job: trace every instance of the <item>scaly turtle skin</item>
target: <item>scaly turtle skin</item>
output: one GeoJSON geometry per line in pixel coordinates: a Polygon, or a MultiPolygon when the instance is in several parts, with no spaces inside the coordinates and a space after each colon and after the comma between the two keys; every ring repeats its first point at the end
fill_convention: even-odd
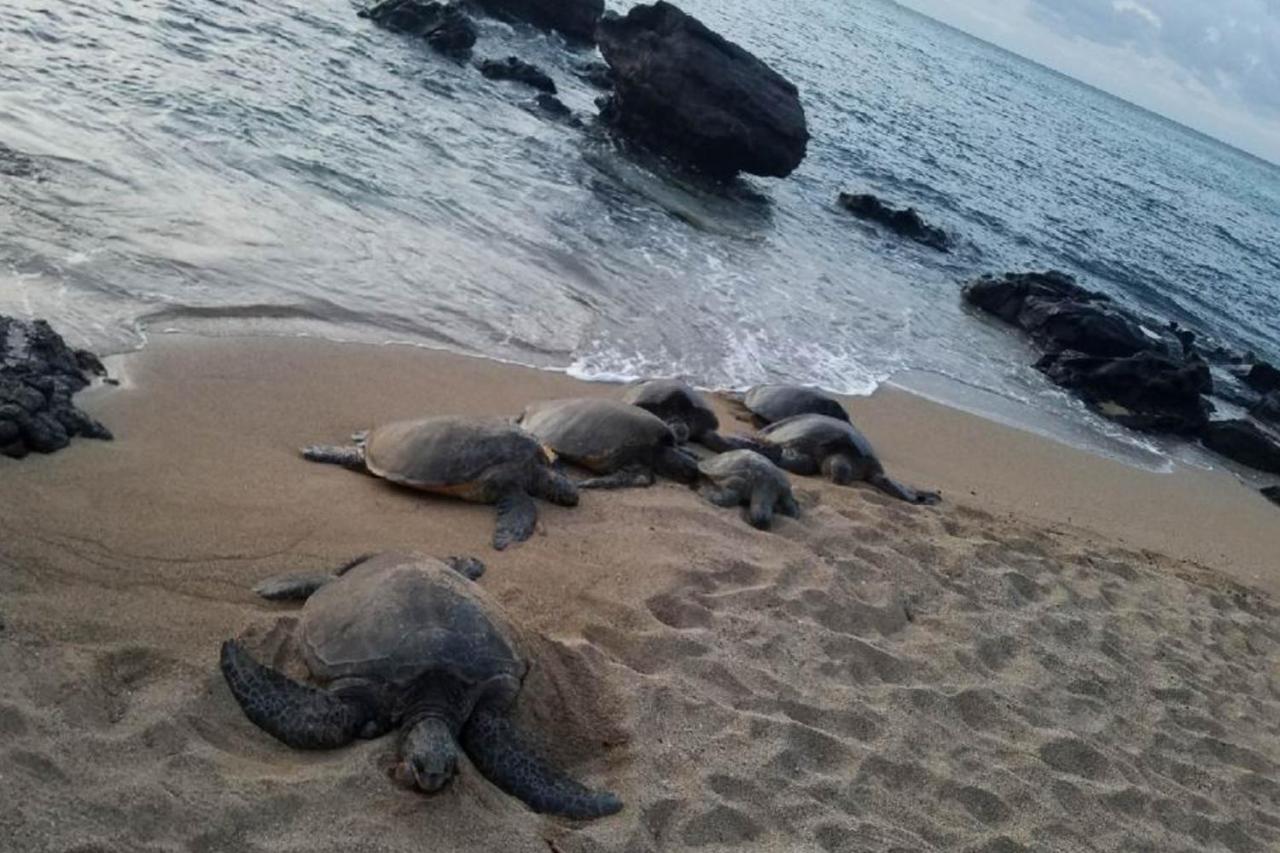
{"type": "Polygon", "coordinates": [[[662,419],[638,407],[616,400],[597,398],[580,398],[535,403],[526,408],[519,423],[558,456],[601,476],[578,483],[581,488],[615,488],[652,485],[656,473],[692,485],[698,479],[697,460],[677,448],[676,435],[662,419]]]}
{"type": "Polygon", "coordinates": [[[552,468],[549,457],[537,439],[515,425],[499,419],[436,417],[385,425],[370,431],[361,443],[345,447],[313,446],[303,449],[305,459],[364,471],[405,487],[479,503],[497,505],[498,517],[493,544],[499,550],[530,538],[537,523],[537,510],[531,495],[564,506],[577,506],[578,496],[575,485],[552,468]]]}
{"type": "Polygon", "coordinates": [[[359,560],[315,587],[315,577],[276,580],[271,586],[279,598],[306,598],[296,629],[301,654],[316,685],[303,684],[257,662],[237,640],[226,641],[221,650],[221,670],[237,702],[252,722],[285,744],[300,749],[331,749],[398,729],[405,731],[396,777],[430,794],[443,788],[456,774],[459,747],[486,778],[536,811],[583,820],[617,813],[623,805],[612,793],[591,791],[544,761],[526,747],[509,714],[529,666],[519,653],[514,628],[499,606],[473,581],[484,568],[476,561],[455,560],[453,565],[416,554],[388,553],[359,560]]]}
{"type": "Polygon", "coordinates": [[[703,481],[700,493],[713,504],[727,508],[747,505],[749,523],[760,529],[769,529],[775,511],[791,517],[799,517],[799,508],[793,496],[789,480],[784,472],[762,455],[750,450],[736,450],[712,457],[701,462],[699,468],[703,481]]]}
{"type": "Polygon", "coordinates": [[[915,490],[899,483],[886,475],[868,440],[851,423],[823,415],[806,414],[789,418],[766,427],[760,433],[761,440],[779,450],[779,465],[786,470],[801,475],[824,474],[838,485],[846,485],[855,481],[864,481],[884,492],[905,501],[920,504],[935,504],[941,499],[936,492],[915,490]]]}
{"type": "Polygon", "coordinates": [[[850,422],[848,414],[836,398],[820,389],[802,386],[773,384],[757,386],[749,390],[743,398],[743,404],[752,414],[756,426],[760,427],[803,414],[818,414],[850,422]]]}
{"type": "Polygon", "coordinates": [[[675,434],[678,443],[696,442],[717,453],[740,449],[760,450],[759,445],[746,438],[720,435],[719,420],[711,406],[703,395],[687,383],[672,379],[647,380],[632,386],[624,393],[623,401],[652,413],[667,423],[675,434]]]}

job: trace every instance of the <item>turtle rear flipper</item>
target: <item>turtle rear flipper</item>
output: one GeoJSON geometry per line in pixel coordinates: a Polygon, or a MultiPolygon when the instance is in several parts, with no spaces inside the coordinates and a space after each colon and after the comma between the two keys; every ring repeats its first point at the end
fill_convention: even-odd
{"type": "Polygon", "coordinates": [[[497,523],[492,546],[498,550],[503,550],[513,544],[524,542],[532,536],[537,522],[537,508],[532,498],[522,490],[515,490],[502,497],[497,504],[497,523]]]}
{"type": "Polygon", "coordinates": [[[867,478],[867,482],[879,490],[904,501],[915,504],[924,505],[935,505],[941,501],[941,496],[938,492],[917,490],[900,483],[883,473],[876,473],[867,478]]]}
{"type": "Polygon", "coordinates": [[[366,467],[363,453],[359,446],[336,446],[312,445],[302,449],[302,455],[306,460],[319,463],[338,465],[357,471],[365,471],[366,467]]]}
{"type": "Polygon", "coordinates": [[[613,793],[592,791],[549,764],[526,746],[513,723],[505,716],[483,708],[477,708],[463,728],[460,736],[462,746],[476,768],[497,787],[527,804],[533,811],[576,819],[592,819],[614,814],[622,809],[622,801],[613,793]]]}
{"type": "Polygon", "coordinates": [[[655,478],[652,470],[648,470],[636,468],[627,468],[608,475],[582,480],[577,483],[578,489],[601,490],[612,490],[628,488],[645,488],[653,485],[655,478]]]}
{"type": "Polygon", "coordinates": [[[314,750],[338,748],[351,742],[374,722],[372,715],[359,703],[326,691],[300,684],[254,660],[241,643],[230,639],[223,644],[221,652],[221,670],[232,693],[248,718],[267,733],[293,748],[314,750]]]}

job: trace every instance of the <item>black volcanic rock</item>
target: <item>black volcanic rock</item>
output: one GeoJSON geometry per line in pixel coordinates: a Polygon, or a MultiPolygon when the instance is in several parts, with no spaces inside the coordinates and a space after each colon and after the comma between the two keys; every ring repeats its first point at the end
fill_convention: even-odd
{"type": "Polygon", "coordinates": [[[1261,489],[1261,493],[1275,504],[1280,505],[1280,486],[1273,486],[1261,489]]]}
{"type": "Polygon", "coordinates": [[[727,180],[741,172],[785,178],[804,160],[809,138],[804,111],[795,86],[751,53],[721,37],[668,2],[634,6],[624,17],[609,13],[601,21],[597,33],[601,51],[614,74],[614,91],[601,116],[621,133],[657,151],[672,156],[713,177],[727,180]]]}
{"type": "Polygon", "coordinates": [[[901,236],[942,252],[950,252],[951,241],[944,230],[935,226],[928,225],[914,208],[896,209],[887,205],[874,195],[841,193],[839,197],[839,205],[859,218],[877,223],[901,236]]]}
{"type": "Polygon", "coordinates": [[[1260,362],[1252,365],[1242,379],[1253,389],[1265,394],[1280,391],[1280,370],[1266,363],[1260,362]]]}
{"type": "Polygon", "coordinates": [[[1191,436],[1199,434],[1207,425],[1212,408],[1203,396],[1212,386],[1207,366],[1201,362],[1184,362],[1150,351],[1117,358],[1067,352],[1046,355],[1036,365],[1053,383],[1075,391],[1097,411],[1112,420],[1139,431],[1169,433],[1191,436]]]}
{"type": "Polygon", "coordinates": [[[1213,421],[1204,431],[1202,442],[1207,448],[1228,458],[1255,469],[1274,474],[1280,474],[1280,437],[1246,420],[1213,421]]]}
{"type": "Polygon", "coordinates": [[[1046,272],[1010,273],[1002,277],[984,276],[969,283],[964,290],[964,297],[967,302],[1011,324],[1020,325],[1020,315],[1027,301],[1032,298],[1058,302],[1067,300],[1085,303],[1109,301],[1109,297],[1099,292],[1087,290],[1079,285],[1072,276],[1058,271],[1051,270],[1046,272]]]}
{"type": "Polygon", "coordinates": [[[385,0],[357,13],[361,16],[392,30],[422,37],[435,49],[443,53],[455,55],[467,53],[474,45],[477,39],[477,30],[470,18],[457,5],[419,0],[385,0]]]}
{"type": "Polygon", "coordinates": [[[595,42],[597,26],[604,11],[604,0],[474,0],[478,5],[490,14],[500,18],[523,21],[543,29],[558,31],[567,38],[576,42],[590,44],[595,42]]]}
{"type": "Polygon", "coordinates": [[[110,440],[110,430],[73,406],[72,395],[89,384],[91,376],[106,374],[102,364],[91,352],[70,349],[45,321],[26,322],[0,315],[0,454],[20,459],[30,452],[50,453],[63,448],[76,436],[110,440]]]}
{"type": "Polygon", "coordinates": [[[614,75],[612,69],[605,63],[593,61],[579,63],[573,67],[576,76],[594,87],[603,90],[612,90],[614,82],[614,75]]]}
{"type": "Polygon", "coordinates": [[[1251,414],[1261,421],[1280,426],[1280,392],[1275,392],[1265,397],[1251,410],[1251,414]]]}
{"type": "Polygon", "coordinates": [[[488,59],[480,61],[477,66],[483,76],[489,79],[519,82],[551,95],[557,94],[557,88],[552,78],[541,69],[514,56],[510,56],[502,60],[488,59]]]}

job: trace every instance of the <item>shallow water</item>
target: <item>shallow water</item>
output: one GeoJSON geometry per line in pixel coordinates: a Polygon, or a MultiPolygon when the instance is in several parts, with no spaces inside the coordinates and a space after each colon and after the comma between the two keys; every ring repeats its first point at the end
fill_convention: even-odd
{"type": "MultiPolygon", "coordinates": [[[[1026,366],[1035,359],[1023,340],[960,308],[959,283],[978,272],[1052,266],[1073,271],[1117,298],[1275,359],[1280,350],[1280,170],[886,2],[685,0],[684,8],[763,57],[799,85],[814,139],[806,163],[787,181],[747,179],[721,193],[690,185],[653,162],[621,154],[602,133],[550,123],[527,110],[532,93],[443,59],[418,41],[373,27],[345,0],[289,0],[265,5],[233,0],[71,0],[55,5],[19,0],[0,9],[6,60],[0,68],[0,142],[33,158],[37,175],[0,178],[0,311],[50,316],[78,342],[109,351],[129,350],[154,331],[265,332],[437,346],[601,378],[680,373],[707,387],[738,387],[766,379],[800,380],[859,394],[896,375],[948,377],[1032,421],[1070,420],[1071,429],[1131,445],[1143,442],[1093,417],[1026,366]],[[872,190],[899,204],[912,203],[961,240],[951,256],[896,240],[836,209],[840,190],[872,190]]],[[[517,54],[550,70],[569,105],[589,119],[596,93],[570,72],[585,55],[534,31],[483,19],[476,56],[517,54]]]]}

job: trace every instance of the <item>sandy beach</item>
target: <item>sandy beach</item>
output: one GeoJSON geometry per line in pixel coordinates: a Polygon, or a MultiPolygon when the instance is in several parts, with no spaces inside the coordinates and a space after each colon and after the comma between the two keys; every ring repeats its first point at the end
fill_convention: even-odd
{"type": "MultiPolygon", "coordinates": [[[[908,507],[869,489],[795,478],[803,515],[762,533],[676,484],[586,496],[575,510],[541,504],[538,534],[503,554],[490,550],[493,509],[410,493],[369,477],[301,461],[297,449],[391,419],[441,413],[516,414],[531,399],[618,394],[618,387],[419,349],[284,340],[162,337],[109,365],[125,382],[79,398],[118,438],[112,445],[80,440],[54,456],[0,462],[0,843],[4,851],[502,851],[572,853],[591,851],[1263,851],[1280,849],[1280,522],[1277,508],[1225,472],[1148,473],[889,389],[848,405],[896,478],[943,492],[939,507],[908,507]],[[242,715],[216,669],[219,642],[247,631],[261,651],[277,644],[293,608],[259,602],[250,587],[273,573],[331,568],[361,553],[393,549],[480,556],[490,569],[481,582],[522,626],[534,660],[517,712],[551,755],[590,784],[619,792],[627,807],[615,817],[581,825],[536,815],[467,768],[445,793],[429,798],[401,790],[387,778],[395,736],[327,753],[298,753],[268,738],[242,715]]],[[[721,418],[729,431],[748,429],[722,399],[721,418]]]]}

